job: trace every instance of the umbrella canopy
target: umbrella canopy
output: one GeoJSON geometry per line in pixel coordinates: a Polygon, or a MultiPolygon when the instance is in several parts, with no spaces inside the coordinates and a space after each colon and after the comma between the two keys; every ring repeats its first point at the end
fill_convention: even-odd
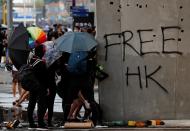
{"type": "Polygon", "coordinates": [[[28,46],[29,38],[28,32],[27,31],[23,24],[19,24],[19,26],[15,28],[10,37],[8,42],[8,46],[9,56],[16,68],[19,69],[22,65],[27,63],[27,60],[30,49],[28,46]]]}
{"type": "Polygon", "coordinates": [[[23,24],[19,24],[18,27],[15,28],[11,34],[11,35],[8,42],[8,48],[19,50],[25,50],[29,51],[30,49],[28,45],[29,40],[29,36],[27,31],[23,24]]]}
{"type": "Polygon", "coordinates": [[[29,46],[31,49],[35,48],[36,44],[37,45],[35,41],[31,38],[29,38],[29,46]]]}
{"type": "Polygon", "coordinates": [[[78,51],[89,51],[96,46],[97,46],[97,42],[94,37],[89,34],[85,32],[68,32],[66,33],[57,39],[55,41],[55,45],[56,49],[62,51],[70,53],[78,51]]]}
{"type": "Polygon", "coordinates": [[[28,51],[23,51],[19,50],[9,49],[8,52],[9,52],[9,56],[14,66],[19,70],[21,66],[27,63],[27,61],[29,53],[28,51]]]}
{"type": "Polygon", "coordinates": [[[30,34],[32,39],[38,44],[44,43],[47,39],[46,34],[41,28],[37,27],[28,27],[27,29],[30,34]]]}
{"type": "Polygon", "coordinates": [[[45,59],[47,67],[51,66],[52,64],[62,56],[62,53],[59,51],[55,49],[57,48],[54,48],[54,42],[52,41],[47,41],[44,43],[42,44],[45,45],[45,49],[46,49],[43,59],[45,59]]]}

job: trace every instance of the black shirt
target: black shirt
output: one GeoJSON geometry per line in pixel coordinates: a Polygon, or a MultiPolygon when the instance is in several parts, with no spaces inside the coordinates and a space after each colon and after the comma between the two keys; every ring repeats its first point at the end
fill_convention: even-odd
{"type": "MultiPolygon", "coordinates": [[[[34,73],[36,78],[37,78],[39,82],[42,87],[43,88],[47,89],[49,85],[49,79],[50,81],[49,77],[48,72],[46,65],[46,63],[42,60],[40,60],[40,62],[36,64],[33,68],[34,73]]],[[[30,64],[33,64],[38,58],[33,57],[30,61],[30,64]]]]}

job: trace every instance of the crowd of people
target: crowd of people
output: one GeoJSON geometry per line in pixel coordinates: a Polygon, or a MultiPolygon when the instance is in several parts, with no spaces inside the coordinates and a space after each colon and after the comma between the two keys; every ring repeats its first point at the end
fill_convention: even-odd
{"type": "Polygon", "coordinates": [[[1,37],[0,42],[0,61],[1,63],[5,61],[6,52],[7,42],[7,32],[5,28],[3,28],[0,24],[0,39],[1,37]]]}
{"type": "MultiPolygon", "coordinates": [[[[29,128],[46,128],[54,126],[52,122],[55,96],[56,96],[56,92],[62,99],[63,117],[63,123],[68,122],[73,122],[71,121],[77,122],[89,119],[91,119],[95,125],[100,116],[97,110],[98,105],[94,98],[94,88],[96,65],[96,50],[90,51],[87,63],[88,67],[88,71],[84,74],[80,75],[74,75],[67,70],[66,66],[68,62],[70,54],[66,52],[62,54],[61,58],[55,61],[51,66],[47,68],[45,60],[42,59],[45,53],[45,46],[42,44],[34,48],[34,52],[32,56],[28,61],[31,65],[35,65],[33,67],[34,75],[38,81],[38,87],[36,90],[32,90],[28,91],[23,89],[17,75],[18,71],[13,65],[11,72],[12,71],[13,80],[12,85],[13,97],[17,96],[16,95],[16,89],[18,86],[19,95],[19,99],[15,98],[15,101],[12,103],[16,106],[21,106],[23,101],[28,100],[28,106],[27,110],[28,116],[29,128]],[[37,104],[37,113],[38,119],[37,126],[34,120],[33,115],[36,104],[37,104]],[[80,111],[83,105],[85,112],[83,117],[80,116],[80,111]],[[45,113],[48,113],[48,119],[46,123],[44,120],[45,113]],[[56,76],[60,76],[61,79],[58,81],[56,76]]],[[[48,30],[47,35],[47,41],[53,41],[63,35],[68,31],[67,28],[63,28],[61,24],[56,24],[48,30]]],[[[95,28],[83,27],[76,26],[73,31],[78,32],[85,32],[89,33],[95,37],[95,28]]]]}

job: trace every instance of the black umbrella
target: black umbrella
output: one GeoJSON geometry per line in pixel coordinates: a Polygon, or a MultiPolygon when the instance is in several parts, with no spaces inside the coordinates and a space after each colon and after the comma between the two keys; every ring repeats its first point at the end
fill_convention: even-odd
{"type": "Polygon", "coordinates": [[[29,36],[27,31],[23,24],[19,24],[14,30],[11,34],[8,42],[9,56],[16,68],[19,69],[22,65],[27,63],[27,59],[29,54],[30,49],[28,45],[29,41],[29,36]]]}

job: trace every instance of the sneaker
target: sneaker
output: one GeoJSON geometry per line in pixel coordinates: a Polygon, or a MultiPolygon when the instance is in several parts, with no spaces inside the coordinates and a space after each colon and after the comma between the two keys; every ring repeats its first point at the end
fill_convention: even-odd
{"type": "Polygon", "coordinates": [[[29,128],[28,129],[30,130],[38,128],[37,127],[37,125],[35,124],[29,124],[29,128]]]}

